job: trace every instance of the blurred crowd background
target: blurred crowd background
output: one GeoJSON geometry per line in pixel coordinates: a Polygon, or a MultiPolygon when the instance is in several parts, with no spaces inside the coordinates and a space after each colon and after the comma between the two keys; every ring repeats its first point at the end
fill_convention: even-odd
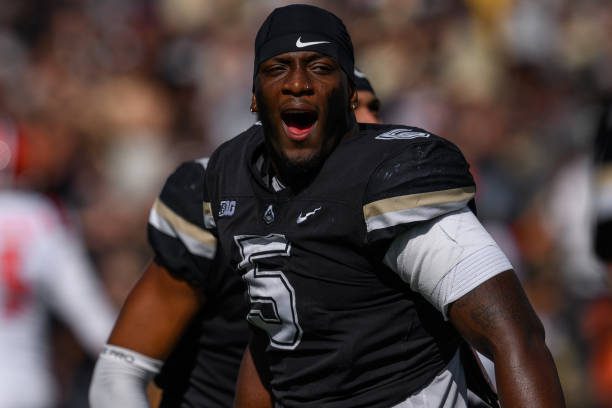
{"type": "MultiPolygon", "coordinates": [[[[303,2],[321,5],[343,18],[354,41],[357,66],[368,75],[381,100],[383,121],[420,126],[454,141],[463,150],[477,179],[479,215],[510,257],[546,329],[548,344],[554,354],[570,408],[608,407],[605,382],[612,378],[611,350],[606,364],[594,353],[602,331],[611,332],[611,309],[595,307],[608,290],[609,269],[592,252],[591,182],[593,146],[604,97],[612,87],[612,1],[589,0],[350,0],[303,2]]],[[[216,146],[249,126],[256,118],[249,112],[255,31],[272,8],[290,3],[276,0],[0,0],[0,132],[18,134],[21,138],[17,185],[44,192],[56,202],[70,225],[78,230],[109,296],[118,308],[151,256],[146,240],[146,223],[149,209],[167,175],[181,161],[210,154],[216,146]]],[[[64,407],[83,407],[93,358],[85,354],[69,330],[51,315],[55,371],[64,407]]]]}

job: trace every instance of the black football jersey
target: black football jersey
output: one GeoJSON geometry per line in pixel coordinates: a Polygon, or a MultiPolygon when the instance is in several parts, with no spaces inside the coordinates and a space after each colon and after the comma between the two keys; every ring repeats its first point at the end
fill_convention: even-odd
{"type": "Polygon", "coordinates": [[[206,228],[203,207],[204,181],[206,160],[183,163],[167,180],[151,212],[148,229],[149,240],[155,254],[155,260],[175,276],[188,282],[201,290],[206,299],[205,307],[193,321],[163,366],[155,381],[163,390],[161,407],[210,407],[227,408],[232,407],[236,379],[242,355],[248,340],[248,327],[244,318],[247,312],[242,279],[234,273],[227,273],[228,264],[223,259],[221,251],[217,251],[216,237],[206,228]]]}
{"type": "Polygon", "coordinates": [[[391,240],[412,225],[464,207],[472,202],[475,188],[467,164],[459,150],[451,143],[424,130],[412,127],[384,125],[360,125],[360,134],[343,139],[325,162],[313,182],[296,194],[288,188],[276,192],[262,176],[258,158],[264,153],[262,132],[247,132],[222,145],[211,158],[206,177],[207,206],[221,247],[231,263],[247,282],[250,304],[247,319],[254,328],[253,355],[259,371],[269,373],[269,384],[276,402],[286,407],[388,407],[402,401],[432,380],[445,366],[457,349],[458,335],[434,308],[381,262],[391,240]]]}

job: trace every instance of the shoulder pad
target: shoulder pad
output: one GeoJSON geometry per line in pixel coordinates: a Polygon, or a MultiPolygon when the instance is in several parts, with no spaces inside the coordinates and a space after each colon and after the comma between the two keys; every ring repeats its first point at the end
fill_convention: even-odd
{"type": "MultiPolygon", "coordinates": [[[[167,180],[160,195],[154,204],[149,217],[150,232],[159,232],[167,236],[182,242],[191,254],[211,259],[215,256],[216,240],[214,236],[205,226],[204,217],[205,210],[204,201],[204,182],[205,170],[203,164],[197,161],[182,163],[177,169],[167,180]]],[[[151,242],[152,246],[157,251],[156,242],[151,242]]],[[[149,233],[150,242],[153,235],[149,233]]]]}
{"type": "Polygon", "coordinates": [[[397,229],[406,228],[409,224],[430,219],[466,206],[475,196],[475,186],[467,163],[458,148],[448,141],[428,133],[427,137],[418,136],[410,143],[400,145],[398,152],[384,160],[370,176],[366,190],[363,209],[368,235],[385,235],[394,234],[397,229]]]}
{"type": "Polygon", "coordinates": [[[205,171],[207,162],[207,158],[182,163],[168,178],[165,183],[159,196],[159,200],[179,214],[192,222],[197,222],[201,217],[201,205],[204,195],[204,189],[205,171]],[[191,207],[197,203],[200,211],[193,211],[197,209],[191,207]]]}

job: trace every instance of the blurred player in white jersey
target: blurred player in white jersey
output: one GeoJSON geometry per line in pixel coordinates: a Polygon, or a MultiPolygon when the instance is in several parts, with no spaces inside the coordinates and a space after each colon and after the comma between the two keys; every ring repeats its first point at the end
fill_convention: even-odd
{"type": "Polygon", "coordinates": [[[57,406],[57,390],[50,367],[51,340],[47,328],[49,311],[56,316],[72,330],[85,350],[93,355],[99,352],[111,329],[115,314],[100,285],[78,239],[64,224],[55,205],[44,196],[34,192],[11,187],[16,161],[17,135],[8,122],[2,122],[0,130],[0,362],[0,408],[44,408],[57,406]]]}

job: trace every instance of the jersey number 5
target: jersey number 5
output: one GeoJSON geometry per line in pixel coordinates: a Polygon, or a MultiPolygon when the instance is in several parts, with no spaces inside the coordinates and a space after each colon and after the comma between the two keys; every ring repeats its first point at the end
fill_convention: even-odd
{"type": "Polygon", "coordinates": [[[266,236],[244,235],[235,237],[235,241],[240,251],[241,259],[238,268],[244,271],[243,278],[247,284],[250,303],[250,309],[247,316],[249,323],[267,332],[272,346],[281,349],[294,349],[299,345],[302,334],[302,330],[299,324],[296,307],[295,292],[284,273],[278,270],[267,270],[260,268],[258,261],[265,258],[290,256],[291,245],[283,234],[271,234],[266,236]]]}

